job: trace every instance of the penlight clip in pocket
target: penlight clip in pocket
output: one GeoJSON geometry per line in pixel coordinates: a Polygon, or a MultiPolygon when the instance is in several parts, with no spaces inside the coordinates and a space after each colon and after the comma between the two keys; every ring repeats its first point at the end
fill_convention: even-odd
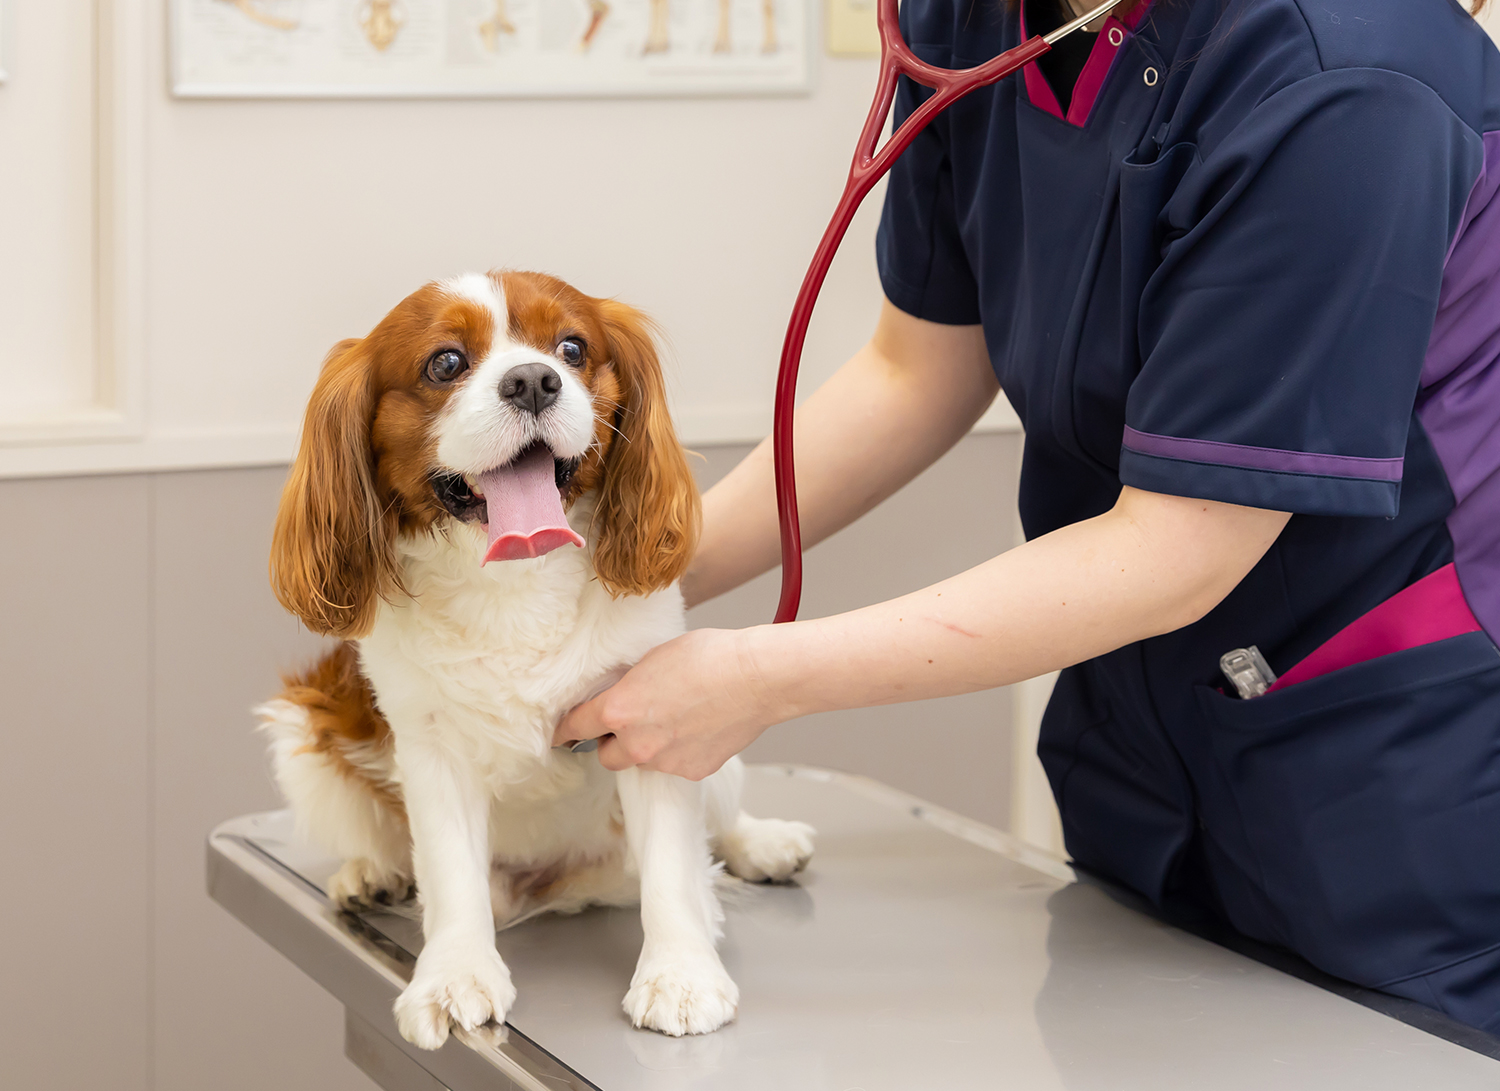
{"type": "Polygon", "coordinates": [[[1253,645],[1246,648],[1233,649],[1220,657],[1221,671],[1233,686],[1242,700],[1264,695],[1276,681],[1277,677],[1257,647],[1253,645]]]}

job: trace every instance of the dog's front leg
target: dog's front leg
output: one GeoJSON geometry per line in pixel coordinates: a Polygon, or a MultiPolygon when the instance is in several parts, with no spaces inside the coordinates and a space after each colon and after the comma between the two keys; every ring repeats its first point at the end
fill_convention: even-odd
{"type": "Polygon", "coordinates": [[[713,890],[713,869],[708,850],[703,785],[680,778],[632,768],[619,774],[618,785],[630,849],[640,871],[644,943],[631,985],[622,1005],[634,1024],[675,1036],[712,1032],[734,1018],[739,990],[725,970],[715,948],[722,914],[713,890]]]}
{"type": "Polygon", "coordinates": [[[490,793],[486,783],[456,757],[421,735],[403,738],[398,732],[397,757],[413,841],[415,874],[423,912],[424,948],[419,957],[410,984],[397,999],[394,1010],[399,1031],[409,1041],[422,1048],[437,1049],[447,1038],[451,1023],[469,1030],[499,1029],[515,997],[509,971],[496,951],[489,882],[490,852],[488,841],[490,793]]]}

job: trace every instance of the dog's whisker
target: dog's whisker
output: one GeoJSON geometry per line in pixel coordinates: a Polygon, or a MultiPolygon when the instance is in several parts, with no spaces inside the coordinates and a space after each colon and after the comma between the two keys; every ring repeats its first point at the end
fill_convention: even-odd
{"type": "Polygon", "coordinates": [[[616,433],[625,443],[631,443],[631,439],[612,422],[596,413],[595,420],[599,423],[604,425],[616,433]]]}

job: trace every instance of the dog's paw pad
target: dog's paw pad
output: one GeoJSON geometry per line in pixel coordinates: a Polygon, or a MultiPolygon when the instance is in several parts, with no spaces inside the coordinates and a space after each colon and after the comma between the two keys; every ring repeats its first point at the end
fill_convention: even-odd
{"type": "Polygon", "coordinates": [[[735,1017],[739,996],[738,988],[715,958],[695,964],[667,964],[639,970],[621,1006],[636,1027],[654,1030],[672,1036],[711,1033],[729,1022],[735,1017]]]}
{"type": "Polygon", "coordinates": [[[420,958],[412,981],[397,999],[394,1009],[398,1029],[406,1040],[424,1049],[437,1049],[445,1042],[453,1025],[484,1036],[504,1034],[500,1029],[516,996],[508,969],[492,949],[478,952],[469,957],[439,954],[429,961],[427,952],[420,958]]]}
{"type": "Polygon", "coordinates": [[[410,876],[386,867],[366,858],[355,858],[344,863],[328,882],[328,895],[331,901],[340,908],[354,913],[377,907],[394,905],[408,900],[416,892],[410,876]]]}
{"type": "Polygon", "coordinates": [[[721,838],[719,848],[727,869],[734,876],[750,882],[784,882],[806,866],[814,851],[814,829],[804,822],[775,819],[757,819],[742,817],[731,832],[721,838]]]}

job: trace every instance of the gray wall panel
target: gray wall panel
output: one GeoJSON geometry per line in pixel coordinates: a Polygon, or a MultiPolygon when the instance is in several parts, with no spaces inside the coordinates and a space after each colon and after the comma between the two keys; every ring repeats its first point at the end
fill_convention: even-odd
{"type": "Polygon", "coordinates": [[[252,730],[251,706],[275,693],[279,672],[315,654],[321,643],[284,612],[269,591],[266,574],[270,529],[285,470],[277,469],[161,474],[157,479],[155,551],[156,862],[156,1066],[158,1091],[260,1091],[267,1088],[369,1089],[372,1084],[342,1056],[342,1011],[331,998],[210,900],[204,892],[204,842],[207,831],[224,817],[280,805],[268,772],[264,741],[252,730]]]}
{"type": "Polygon", "coordinates": [[[0,998],[0,1080],[6,1087],[144,1089],[148,1084],[150,893],[148,723],[148,573],[150,482],[141,476],[74,480],[0,481],[0,693],[4,693],[0,766],[0,872],[9,880],[0,911],[7,942],[0,998]]]}

